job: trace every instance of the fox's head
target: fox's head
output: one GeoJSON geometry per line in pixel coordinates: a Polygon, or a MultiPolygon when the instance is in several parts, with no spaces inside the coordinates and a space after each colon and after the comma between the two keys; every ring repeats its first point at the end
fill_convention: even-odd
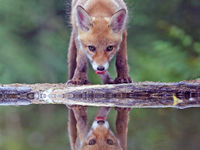
{"type": "Polygon", "coordinates": [[[84,52],[90,61],[93,68],[98,74],[102,74],[107,70],[109,66],[109,62],[117,51],[120,49],[120,44],[122,40],[122,32],[125,26],[126,22],[126,11],[125,9],[121,9],[115,13],[110,17],[96,17],[90,16],[86,10],[82,7],[78,6],[76,11],[77,15],[78,37],[77,39],[81,50],[84,52]]]}
{"type": "Polygon", "coordinates": [[[84,141],[80,142],[82,143],[81,146],[80,150],[122,150],[122,149],[118,140],[109,128],[109,125],[107,121],[101,120],[97,120],[95,121],[94,121],[90,130],[84,141]]]}

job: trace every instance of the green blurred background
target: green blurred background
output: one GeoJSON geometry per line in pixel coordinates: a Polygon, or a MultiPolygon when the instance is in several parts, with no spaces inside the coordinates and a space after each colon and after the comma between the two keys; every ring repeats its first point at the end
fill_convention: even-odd
{"type": "MultiPolygon", "coordinates": [[[[134,81],[157,81],[170,82],[200,78],[200,0],[126,0],[129,9],[128,42],[128,53],[130,69],[130,75],[134,81]]],[[[66,82],[67,78],[67,68],[66,57],[68,44],[70,33],[69,17],[70,9],[70,1],[60,0],[0,0],[0,83],[32,83],[43,82],[53,83],[66,82]]],[[[59,105],[37,105],[33,106],[7,107],[0,107],[0,150],[70,150],[67,129],[67,110],[65,106],[59,105]]],[[[131,111],[128,136],[128,149],[131,150],[200,150],[200,115],[198,108],[184,110],[166,109],[135,109],[131,111]]],[[[101,83],[94,72],[90,68],[89,73],[89,80],[93,83],[101,83]]],[[[114,120],[111,118],[117,113],[113,110],[108,118],[112,128],[114,128],[114,120]]],[[[110,70],[113,77],[116,77],[115,69],[113,60],[110,70]]],[[[89,113],[91,119],[94,117],[96,108],[90,108],[89,113]]]]}

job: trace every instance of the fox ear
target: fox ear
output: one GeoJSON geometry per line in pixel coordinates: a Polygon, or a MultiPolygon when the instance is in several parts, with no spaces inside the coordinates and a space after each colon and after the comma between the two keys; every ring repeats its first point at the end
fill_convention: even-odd
{"type": "Polygon", "coordinates": [[[115,33],[116,31],[116,33],[122,30],[125,24],[126,12],[126,10],[125,9],[121,9],[115,13],[114,14],[111,18],[110,25],[110,26],[115,33]]]}
{"type": "Polygon", "coordinates": [[[92,23],[91,18],[87,12],[83,7],[79,5],[78,7],[77,5],[77,16],[78,26],[84,31],[89,31],[89,30],[92,25],[92,23]]]}

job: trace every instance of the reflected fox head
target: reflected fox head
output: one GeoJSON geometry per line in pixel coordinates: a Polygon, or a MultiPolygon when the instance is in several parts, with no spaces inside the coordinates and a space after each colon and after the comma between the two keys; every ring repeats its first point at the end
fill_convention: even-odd
{"type": "Polygon", "coordinates": [[[93,68],[96,72],[100,74],[107,70],[109,66],[109,62],[117,51],[120,49],[120,44],[122,40],[122,35],[126,20],[126,11],[125,9],[121,9],[115,13],[110,17],[96,17],[90,16],[84,8],[78,5],[76,15],[77,13],[77,15],[78,36],[77,40],[80,46],[80,48],[86,55],[90,61],[93,68]]]}
{"type": "Polygon", "coordinates": [[[81,143],[81,147],[80,150],[122,150],[121,146],[120,145],[119,141],[109,128],[109,125],[107,121],[101,120],[97,120],[99,121],[94,121],[91,128],[86,137],[81,143]]]}

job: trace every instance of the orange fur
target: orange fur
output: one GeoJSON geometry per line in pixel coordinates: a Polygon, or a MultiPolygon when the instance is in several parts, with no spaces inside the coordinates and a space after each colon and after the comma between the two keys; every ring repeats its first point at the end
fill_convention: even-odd
{"type": "MultiPolygon", "coordinates": [[[[128,83],[132,81],[128,75],[128,68],[126,48],[126,24],[128,16],[128,10],[123,0],[72,0],[71,23],[73,28],[71,35],[68,53],[68,68],[69,70],[68,83],[77,84],[88,84],[87,73],[87,64],[89,60],[96,72],[99,66],[103,66],[105,71],[104,74],[99,75],[103,82],[107,84],[113,82],[107,70],[111,59],[116,53],[116,61],[117,77],[114,82],[117,83],[128,83]],[[94,51],[89,50],[89,46],[95,47],[94,51]],[[108,46],[112,46],[112,50],[107,52],[108,46]]],[[[75,108],[69,111],[69,133],[72,150],[126,150],[126,142],[128,118],[128,111],[124,110],[118,110],[118,113],[116,123],[116,136],[112,133],[110,129],[100,126],[93,128],[88,133],[88,128],[87,115],[84,109],[75,108]],[[88,144],[91,138],[96,140],[96,144],[92,146],[88,144]],[[113,143],[111,146],[107,141],[109,138],[113,143]]],[[[105,112],[100,111],[98,115],[105,114],[105,112]]]]}
{"type": "MultiPolygon", "coordinates": [[[[69,83],[78,84],[88,84],[87,73],[87,60],[89,60],[94,70],[97,71],[99,67],[103,67],[104,70],[107,71],[110,61],[115,54],[117,55],[116,64],[117,72],[118,74],[115,83],[126,83],[131,81],[128,75],[128,69],[126,49],[126,24],[128,16],[128,11],[126,6],[123,0],[72,0],[71,23],[73,28],[71,35],[70,44],[68,52],[69,76],[69,83]],[[108,46],[112,46],[112,51],[107,51],[108,46]],[[90,50],[89,46],[95,47],[95,51],[90,50]]],[[[110,79],[107,73],[103,79],[110,79]]]]}
{"type": "MultiPolygon", "coordinates": [[[[88,127],[88,122],[87,117],[86,108],[82,106],[72,106],[71,110],[70,111],[69,126],[69,130],[70,142],[72,150],[126,150],[127,148],[127,141],[128,119],[129,109],[122,109],[118,108],[117,110],[116,131],[116,135],[111,132],[113,131],[110,130],[108,122],[106,121],[102,124],[98,123],[98,121],[94,121],[91,128],[89,130],[88,127]],[[71,114],[72,111],[74,115],[71,114]]],[[[96,116],[105,116],[106,119],[106,117],[110,109],[110,108],[101,107],[98,112],[96,116]]]]}

